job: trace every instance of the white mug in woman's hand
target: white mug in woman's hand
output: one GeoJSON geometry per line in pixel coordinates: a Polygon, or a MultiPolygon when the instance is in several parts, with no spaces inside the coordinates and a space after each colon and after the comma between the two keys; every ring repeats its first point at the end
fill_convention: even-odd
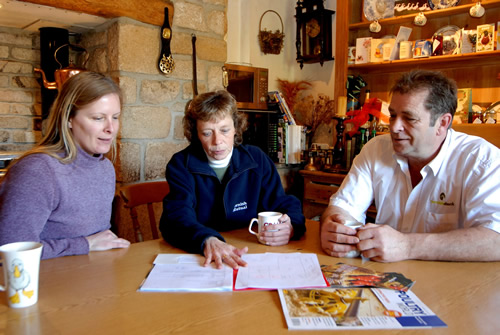
{"type": "Polygon", "coordinates": [[[256,235],[261,232],[264,226],[280,224],[281,223],[279,220],[283,214],[279,212],[267,211],[269,212],[262,212],[258,213],[258,219],[254,218],[250,221],[249,228],[248,228],[250,233],[256,235]],[[252,229],[253,223],[257,223],[258,227],[258,231],[256,232],[252,229]]]}

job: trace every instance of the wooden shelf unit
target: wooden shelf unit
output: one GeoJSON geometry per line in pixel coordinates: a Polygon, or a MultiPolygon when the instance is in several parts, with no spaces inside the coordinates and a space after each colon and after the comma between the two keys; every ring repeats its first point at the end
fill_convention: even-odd
{"type": "Polygon", "coordinates": [[[353,65],[347,65],[347,47],[356,45],[356,39],[362,37],[380,38],[387,35],[397,35],[400,25],[412,28],[410,40],[429,39],[438,29],[448,25],[454,25],[460,28],[474,29],[479,25],[489,23],[497,24],[500,16],[500,0],[482,0],[482,6],[487,10],[482,18],[474,18],[469,15],[469,10],[478,0],[461,0],[460,5],[446,9],[428,11],[424,12],[428,20],[425,26],[421,27],[412,24],[416,14],[411,14],[378,20],[382,28],[379,33],[370,33],[369,28],[370,22],[363,17],[363,1],[353,0],[337,1],[336,51],[335,58],[335,78],[337,83],[334,94],[335,98],[342,95],[346,95],[345,83],[348,75],[359,75],[368,83],[367,87],[371,92],[371,97],[377,97],[389,102],[388,92],[397,78],[404,72],[417,68],[439,70],[455,80],[460,88],[472,88],[473,102],[485,106],[498,99],[500,95],[500,50],[456,55],[437,56],[433,57],[353,65]]]}

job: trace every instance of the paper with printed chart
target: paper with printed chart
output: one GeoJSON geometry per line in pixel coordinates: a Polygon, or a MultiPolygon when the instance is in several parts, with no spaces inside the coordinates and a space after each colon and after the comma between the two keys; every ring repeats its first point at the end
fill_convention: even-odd
{"type": "Polygon", "coordinates": [[[231,291],[233,284],[233,269],[226,265],[221,269],[216,269],[213,263],[207,267],[202,266],[205,260],[201,255],[187,254],[158,254],[154,262],[154,266],[141,286],[138,291],[164,292],[179,291],[201,292],[208,291],[231,291]]]}
{"type": "Polygon", "coordinates": [[[254,288],[261,289],[295,288],[310,287],[326,287],[328,285],[321,271],[317,255],[312,253],[263,253],[259,254],[245,254],[242,258],[249,264],[245,267],[240,267],[238,271],[235,284],[235,290],[254,288]]]}

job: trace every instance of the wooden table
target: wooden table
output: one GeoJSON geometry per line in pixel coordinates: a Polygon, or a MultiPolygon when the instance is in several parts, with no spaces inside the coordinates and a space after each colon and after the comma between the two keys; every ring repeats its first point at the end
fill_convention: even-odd
{"type": "MultiPolygon", "coordinates": [[[[139,286],[150,270],[155,256],[159,253],[176,253],[183,252],[159,240],[131,244],[130,249],[94,252],[89,255],[65,257],[41,261],[41,268],[39,301],[35,306],[22,309],[12,309],[6,306],[5,292],[0,292],[0,334],[228,334],[289,334],[276,291],[261,291],[198,293],[154,293],[136,292],[139,286]]],[[[318,222],[308,221],[306,238],[283,247],[268,247],[257,243],[256,239],[245,229],[223,234],[229,242],[238,247],[248,246],[251,253],[274,252],[317,252],[321,264],[334,264],[338,262],[360,265],[380,271],[399,272],[416,281],[412,291],[449,326],[444,329],[412,330],[348,331],[355,334],[497,334],[500,330],[500,262],[484,263],[467,263],[408,261],[387,264],[372,262],[362,263],[361,259],[340,259],[327,256],[320,249],[318,240],[318,222]]],[[[327,331],[292,331],[298,333],[323,334],[327,331]]]]}

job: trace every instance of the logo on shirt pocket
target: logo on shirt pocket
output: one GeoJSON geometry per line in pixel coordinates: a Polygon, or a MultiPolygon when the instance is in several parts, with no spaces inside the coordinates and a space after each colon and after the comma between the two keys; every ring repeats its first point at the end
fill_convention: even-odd
{"type": "Polygon", "coordinates": [[[447,213],[451,211],[454,211],[454,207],[455,207],[454,201],[447,201],[446,198],[446,194],[442,191],[439,196],[439,200],[432,200],[432,196],[430,200],[429,210],[434,213],[447,213]],[[450,208],[445,208],[448,207],[450,208]]]}

